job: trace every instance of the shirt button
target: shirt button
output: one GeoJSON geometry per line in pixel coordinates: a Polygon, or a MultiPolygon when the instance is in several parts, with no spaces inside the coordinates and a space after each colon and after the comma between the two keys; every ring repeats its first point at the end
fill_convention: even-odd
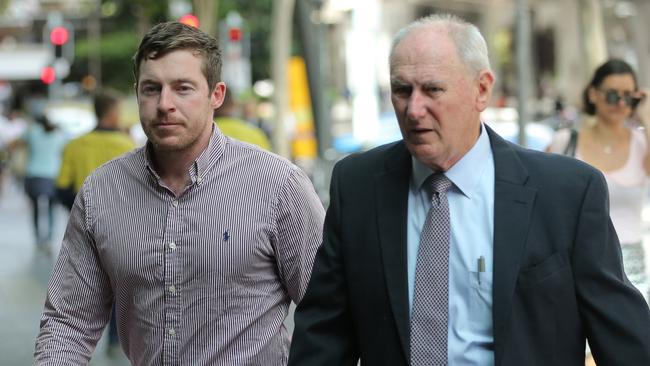
{"type": "Polygon", "coordinates": [[[178,206],[178,200],[173,200],[172,203],[173,206],[176,207],[178,206]]]}
{"type": "Polygon", "coordinates": [[[203,178],[199,176],[199,178],[198,176],[196,180],[197,182],[198,183],[202,183],[203,179],[203,178]]]}
{"type": "Polygon", "coordinates": [[[175,286],[171,285],[168,289],[171,294],[175,294],[176,293],[176,289],[175,286]]]}
{"type": "Polygon", "coordinates": [[[173,336],[177,333],[176,332],[174,328],[169,328],[168,330],[168,334],[172,336],[173,336]]]}
{"type": "Polygon", "coordinates": [[[171,242],[168,244],[168,248],[173,251],[174,250],[176,249],[176,245],[175,242],[171,242]]]}

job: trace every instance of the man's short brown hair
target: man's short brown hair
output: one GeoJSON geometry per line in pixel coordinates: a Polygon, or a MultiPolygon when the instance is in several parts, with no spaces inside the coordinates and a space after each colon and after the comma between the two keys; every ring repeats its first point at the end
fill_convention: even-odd
{"type": "Polygon", "coordinates": [[[93,98],[94,109],[98,124],[100,123],[111,110],[113,108],[120,103],[121,99],[121,95],[117,92],[111,89],[104,89],[95,94],[93,98]]]}
{"type": "Polygon", "coordinates": [[[221,77],[221,51],[219,47],[218,42],[215,38],[196,28],[176,21],[157,24],[153,27],[145,34],[133,59],[134,74],[136,86],[137,87],[139,76],[139,66],[145,60],[153,60],[161,57],[173,51],[180,50],[189,50],[203,58],[203,62],[202,71],[207,81],[210,94],[221,77]]]}

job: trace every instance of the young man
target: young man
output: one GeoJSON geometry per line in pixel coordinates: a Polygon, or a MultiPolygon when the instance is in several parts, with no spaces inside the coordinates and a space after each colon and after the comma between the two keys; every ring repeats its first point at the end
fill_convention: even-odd
{"type": "Polygon", "coordinates": [[[317,256],[308,290],[296,313],[289,366],[355,366],[360,358],[363,365],[410,366],[475,365],[487,366],[584,365],[585,339],[589,342],[598,365],[650,365],[650,312],[640,293],[634,289],[623,272],[619,243],[608,215],[607,188],[602,175],[593,168],[570,158],[530,151],[506,142],[480,121],[480,113],[489,104],[494,78],[489,66],[486,43],[476,27],[456,17],[436,15],[409,25],[395,36],[390,61],[392,101],[404,140],[341,160],[334,169],[323,244],[317,256]]]}
{"type": "Polygon", "coordinates": [[[220,53],[216,40],[197,29],[175,22],[156,25],[145,35],[134,58],[134,70],[141,123],[148,137],[147,145],[101,167],[88,178],[77,196],[60,255],[54,270],[36,344],[36,365],[74,365],[87,363],[108,319],[111,301],[115,300],[118,327],[122,348],[133,365],[277,365],[286,363],[289,339],[283,324],[291,300],[299,302],[306,288],[314,255],[321,241],[323,209],[306,175],[289,162],[255,147],[228,139],[215,126],[212,120],[214,110],[221,105],[227,87],[220,80],[220,53]]]}

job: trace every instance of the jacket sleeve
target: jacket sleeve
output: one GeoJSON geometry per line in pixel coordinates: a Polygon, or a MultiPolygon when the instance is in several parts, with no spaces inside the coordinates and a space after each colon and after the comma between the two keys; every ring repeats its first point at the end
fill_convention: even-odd
{"type": "Polygon", "coordinates": [[[581,315],[585,324],[587,337],[594,357],[598,365],[650,365],[650,309],[640,293],[631,284],[624,273],[620,245],[609,215],[607,185],[601,173],[591,179],[585,193],[578,221],[575,245],[572,258],[577,292],[581,315]]]}
{"type": "Polygon", "coordinates": [[[295,326],[289,360],[289,366],[332,366],[356,366],[359,359],[347,294],[343,241],[341,235],[341,210],[342,198],[339,191],[339,164],[333,170],[330,191],[330,205],[326,213],[323,243],[317,254],[310,282],[305,295],[298,305],[295,315],[295,326]]]}

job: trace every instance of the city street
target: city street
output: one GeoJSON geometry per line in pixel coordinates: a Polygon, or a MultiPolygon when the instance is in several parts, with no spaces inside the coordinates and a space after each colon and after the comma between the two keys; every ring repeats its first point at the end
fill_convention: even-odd
{"type": "MultiPolygon", "coordinates": [[[[45,299],[47,284],[63,235],[68,213],[59,205],[56,211],[56,228],[53,242],[52,255],[36,250],[33,240],[28,203],[21,186],[7,183],[0,197],[0,246],[2,253],[0,257],[0,326],[0,364],[11,366],[31,365],[33,361],[34,343],[39,327],[39,321],[45,299]]],[[[116,366],[129,365],[128,359],[121,355],[107,357],[105,336],[98,346],[90,365],[99,366],[116,366]]]]}

